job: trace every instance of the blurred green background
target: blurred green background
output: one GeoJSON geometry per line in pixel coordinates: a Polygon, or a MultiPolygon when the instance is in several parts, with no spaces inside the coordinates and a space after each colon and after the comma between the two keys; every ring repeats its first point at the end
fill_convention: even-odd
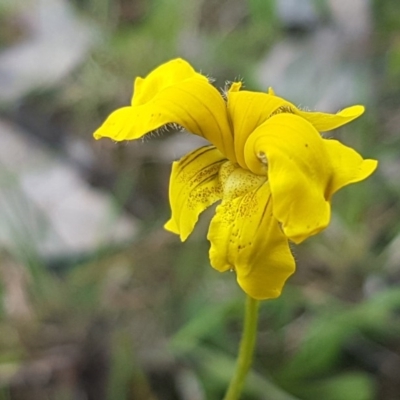
{"type": "MultiPolygon", "coordinates": [[[[298,268],[279,299],[262,302],[255,360],[242,398],[246,400],[400,400],[400,202],[400,134],[400,3],[395,0],[294,0],[74,0],[0,0],[0,137],[5,138],[5,127],[26,144],[27,154],[36,154],[33,161],[20,160],[18,170],[8,167],[3,158],[19,152],[3,140],[0,153],[0,273],[0,399],[179,400],[221,399],[233,370],[241,330],[244,296],[231,273],[219,274],[209,266],[206,233],[210,213],[206,212],[191,238],[184,244],[161,228],[169,216],[167,196],[170,162],[199,144],[187,134],[170,132],[136,143],[94,142],[92,134],[110,112],[130,101],[134,76],[144,76],[158,64],[179,56],[189,60],[196,69],[215,78],[217,87],[224,87],[226,81],[242,79],[248,89],[265,90],[272,85],[276,93],[305,108],[334,112],[352,104],[366,104],[365,116],[332,134],[367,157],[380,160],[379,168],[371,179],[343,190],[334,197],[332,223],[326,231],[293,248],[298,268]],[[43,170],[48,173],[59,159],[78,176],[86,190],[106,196],[110,208],[101,229],[106,235],[120,216],[135,228],[121,240],[91,242],[84,248],[46,252],[41,248],[41,235],[55,220],[44,205],[38,222],[25,216],[39,186],[20,179],[35,162],[38,147],[43,157],[43,170]],[[14,217],[11,231],[3,229],[6,212],[14,217]],[[7,198],[11,185],[15,193],[7,198]]],[[[44,178],[48,201],[59,186],[44,178]]],[[[94,210],[89,196],[75,207],[94,210]]]]}

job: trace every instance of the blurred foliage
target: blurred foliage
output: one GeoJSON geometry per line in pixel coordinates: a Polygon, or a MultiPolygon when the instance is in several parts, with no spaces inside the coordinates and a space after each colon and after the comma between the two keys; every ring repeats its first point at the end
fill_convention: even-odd
{"type": "MultiPolygon", "coordinates": [[[[233,274],[218,274],[209,267],[205,237],[207,219],[184,245],[160,228],[167,217],[167,184],[169,168],[146,143],[128,146],[92,145],[91,133],[109,111],[130,101],[133,76],[143,75],[165,60],[182,55],[199,68],[217,79],[217,85],[224,86],[224,79],[244,78],[248,87],[257,87],[253,69],[271,47],[286,35],[273,1],[159,0],[75,0],[77,12],[99,24],[98,44],[88,60],[54,91],[35,94],[24,101],[28,108],[54,122],[53,130],[85,139],[100,157],[93,167],[91,181],[113,191],[117,207],[125,207],[142,219],[142,230],[136,241],[126,249],[107,249],[80,261],[54,262],[52,268],[25,248],[25,254],[1,254],[0,361],[0,399],[183,399],[220,399],[232,374],[241,330],[243,294],[237,286],[233,274]]],[[[400,350],[400,261],[399,156],[399,138],[400,10],[398,2],[386,0],[373,3],[375,29],[369,56],[375,79],[373,90],[374,107],[363,119],[340,131],[339,135],[363,153],[380,160],[380,170],[371,180],[345,190],[335,197],[332,224],[327,231],[294,250],[299,267],[280,298],[262,303],[256,356],[243,399],[286,400],[394,400],[399,398],[400,350]]],[[[18,40],[23,32],[12,23],[16,10],[10,3],[0,3],[0,46],[7,46],[18,40]]],[[[328,13],[327,1],[313,1],[320,14],[328,13]]],[[[156,138],[154,146],[162,149],[163,141],[156,138]]]]}

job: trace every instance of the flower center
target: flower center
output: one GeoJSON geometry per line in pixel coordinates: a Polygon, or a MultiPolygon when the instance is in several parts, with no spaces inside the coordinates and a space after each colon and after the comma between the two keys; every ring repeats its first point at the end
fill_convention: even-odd
{"type": "Polygon", "coordinates": [[[242,196],[247,193],[258,187],[267,181],[267,177],[263,176],[257,175],[248,170],[242,168],[237,164],[228,161],[221,166],[219,174],[220,181],[223,189],[223,195],[224,199],[233,199],[242,196]]]}

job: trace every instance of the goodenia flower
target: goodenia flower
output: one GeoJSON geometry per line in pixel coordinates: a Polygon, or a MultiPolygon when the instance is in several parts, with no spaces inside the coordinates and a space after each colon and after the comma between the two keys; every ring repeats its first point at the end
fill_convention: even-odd
{"type": "Polygon", "coordinates": [[[185,241],[192,232],[200,214],[217,201],[221,201],[209,226],[208,239],[210,243],[210,264],[219,271],[235,270],[239,286],[250,296],[256,299],[274,298],[279,296],[286,280],[295,271],[295,263],[289,246],[290,242],[298,244],[327,227],[330,220],[330,204],[333,194],[344,186],[363,180],[373,173],[377,166],[377,160],[364,159],[354,150],[335,140],[323,138],[319,132],[329,131],[352,121],[364,112],[364,108],[358,105],[347,108],[336,114],[303,111],[286,100],[275,95],[271,89],[266,93],[241,90],[241,82],[234,83],[223,97],[203,74],[198,73],[183,59],[175,59],[156,68],[145,78],[136,78],[131,105],[115,110],[94,134],[95,138],[109,137],[117,141],[137,139],[152,131],[171,123],[178,124],[190,132],[208,140],[210,145],[194,150],[172,165],[169,194],[172,216],[164,227],[185,241]]]}

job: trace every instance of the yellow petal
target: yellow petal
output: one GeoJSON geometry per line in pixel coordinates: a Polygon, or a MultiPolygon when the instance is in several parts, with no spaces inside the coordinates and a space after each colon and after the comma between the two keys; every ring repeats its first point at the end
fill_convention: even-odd
{"type": "Polygon", "coordinates": [[[376,160],[368,159],[364,160],[356,151],[342,144],[336,140],[332,140],[324,139],[325,147],[329,156],[329,160],[332,167],[333,173],[326,192],[326,196],[329,200],[335,192],[347,185],[364,180],[374,172],[377,167],[378,163],[376,160]]]}
{"type": "Polygon", "coordinates": [[[235,161],[235,157],[233,145],[233,138],[228,120],[226,104],[221,95],[208,81],[206,77],[196,72],[186,63],[181,60],[174,60],[161,66],[148,75],[145,79],[140,79],[135,82],[135,88],[138,92],[138,100],[135,93],[132,102],[132,106],[123,108],[114,112],[94,134],[94,138],[108,137],[117,141],[138,139],[148,133],[171,123],[178,124],[192,133],[203,137],[211,142],[231,161],[235,161]]]}
{"type": "Polygon", "coordinates": [[[148,74],[145,78],[137,77],[135,80],[133,94],[131,104],[133,106],[137,106],[142,105],[150,101],[162,90],[188,79],[193,78],[208,79],[196,72],[190,64],[184,60],[178,58],[165,63],[161,65],[148,74]]]}
{"type": "MultiPolygon", "coordinates": [[[[294,272],[295,266],[294,260],[289,248],[288,242],[281,230],[277,221],[272,215],[272,201],[269,186],[260,176],[258,184],[254,187],[254,177],[249,183],[246,193],[238,197],[223,199],[222,203],[217,207],[216,214],[211,222],[208,237],[211,243],[210,254],[210,260],[213,267],[219,271],[236,270],[237,280],[242,289],[250,296],[257,299],[275,298],[279,296],[286,280],[294,272]]],[[[238,186],[250,176],[250,172],[239,169],[232,174],[227,183],[233,186],[238,186]],[[238,184],[231,183],[230,180],[237,180],[238,184]]]]}
{"type": "Polygon", "coordinates": [[[303,111],[288,101],[276,95],[272,88],[269,88],[268,93],[244,91],[240,91],[241,83],[233,83],[228,93],[228,113],[232,122],[236,160],[242,168],[246,168],[244,157],[244,148],[246,140],[255,129],[269,118],[280,113],[291,113],[302,117],[312,124],[317,131],[329,131],[347,123],[360,116],[364,111],[364,107],[358,105],[347,108],[336,114],[303,111]]]}
{"type": "Polygon", "coordinates": [[[304,118],[314,126],[319,132],[330,131],[350,122],[363,114],[365,109],[362,105],[356,105],[344,109],[336,114],[331,114],[319,112],[314,112],[302,111],[296,108],[293,108],[293,112],[298,115],[304,118]]]}
{"type": "Polygon", "coordinates": [[[228,93],[228,112],[233,126],[235,154],[237,161],[242,168],[246,168],[244,157],[244,146],[247,139],[252,132],[278,110],[291,106],[287,101],[271,93],[267,93],[244,91],[238,91],[237,86],[232,86],[228,93]]]}
{"type": "Polygon", "coordinates": [[[182,241],[186,240],[192,231],[198,219],[199,214],[222,197],[222,189],[219,178],[219,171],[222,165],[227,162],[226,158],[213,146],[205,146],[194,151],[186,155],[177,162],[173,163],[170,181],[169,195],[172,214],[171,219],[165,224],[165,228],[170,231],[179,235],[182,241]]]}
{"type": "MultiPolygon", "coordinates": [[[[363,114],[365,110],[364,106],[357,105],[346,108],[335,114],[319,112],[314,112],[302,110],[291,103],[281,98],[286,104],[278,112],[289,112],[300,116],[304,118],[309,122],[320,132],[330,131],[350,122],[363,114]]],[[[268,90],[268,94],[275,95],[275,93],[271,87],[268,90]]]]}
{"type": "Polygon", "coordinates": [[[296,243],[300,242],[323,229],[328,225],[330,218],[330,205],[326,196],[332,176],[332,166],[323,140],[313,126],[302,118],[292,114],[283,113],[275,115],[254,131],[246,143],[245,150],[246,163],[249,169],[255,173],[264,174],[267,167],[273,202],[273,213],[276,219],[282,224],[282,228],[287,237],[296,243]]]}
{"type": "Polygon", "coordinates": [[[95,131],[93,135],[96,140],[98,140],[104,137],[112,138],[114,140],[125,140],[121,138],[129,137],[132,123],[134,116],[132,112],[132,107],[123,107],[111,113],[103,124],[95,131]]]}

